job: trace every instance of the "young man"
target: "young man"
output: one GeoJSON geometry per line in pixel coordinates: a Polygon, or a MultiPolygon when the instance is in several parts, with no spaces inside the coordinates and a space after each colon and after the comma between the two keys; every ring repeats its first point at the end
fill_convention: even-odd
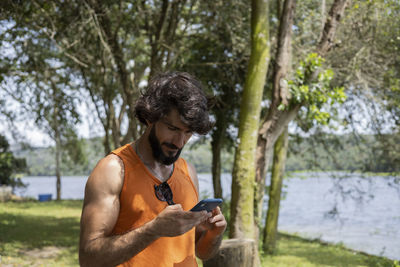
{"type": "Polygon", "coordinates": [[[100,161],[94,169],[87,181],[81,223],[79,259],[81,266],[137,266],[141,267],[160,266],[197,266],[195,255],[202,259],[207,259],[217,251],[227,224],[223,215],[218,207],[211,212],[193,212],[189,211],[198,201],[198,179],[194,167],[179,157],[182,149],[193,133],[206,134],[212,127],[208,112],[208,101],[202,90],[199,82],[187,73],[176,72],[158,75],[150,82],[146,92],[136,102],[136,117],[147,126],[143,135],[136,141],[117,149],[100,161]]]}

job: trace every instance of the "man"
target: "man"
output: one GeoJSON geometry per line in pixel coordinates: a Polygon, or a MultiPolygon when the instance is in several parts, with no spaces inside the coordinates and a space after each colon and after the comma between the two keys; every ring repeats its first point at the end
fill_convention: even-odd
{"type": "Polygon", "coordinates": [[[160,75],[151,80],[146,92],[136,102],[136,117],[147,126],[143,135],[135,142],[117,149],[100,161],[94,169],[87,181],[81,221],[81,228],[79,258],[81,266],[171,266],[197,266],[195,255],[202,259],[207,259],[217,251],[227,224],[223,215],[218,207],[209,213],[205,211],[197,212],[188,211],[198,202],[198,179],[194,167],[179,157],[182,149],[193,133],[206,134],[212,127],[208,112],[208,101],[202,90],[199,82],[187,73],[175,72],[160,75]]]}

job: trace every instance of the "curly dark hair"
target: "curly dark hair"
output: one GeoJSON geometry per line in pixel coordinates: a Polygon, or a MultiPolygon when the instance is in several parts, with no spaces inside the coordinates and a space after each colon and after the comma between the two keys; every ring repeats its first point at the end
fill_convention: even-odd
{"type": "Polygon", "coordinates": [[[201,83],[193,76],[185,72],[168,72],[155,75],[150,81],[146,91],[137,99],[135,110],[135,116],[143,123],[147,125],[146,120],[153,123],[165,116],[174,108],[176,108],[181,117],[183,123],[187,124],[189,129],[195,133],[203,135],[210,131],[213,125],[208,112],[211,105],[211,97],[206,96],[203,91],[201,83]]]}

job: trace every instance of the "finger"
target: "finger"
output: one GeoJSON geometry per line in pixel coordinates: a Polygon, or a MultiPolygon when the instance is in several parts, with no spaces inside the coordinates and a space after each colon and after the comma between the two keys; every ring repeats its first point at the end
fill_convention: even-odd
{"type": "Polygon", "coordinates": [[[203,212],[202,216],[200,217],[198,217],[198,219],[196,223],[197,224],[205,222],[207,222],[208,219],[211,218],[212,214],[209,212],[205,212],[207,211],[203,212]]]}
{"type": "Polygon", "coordinates": [[[218,206],[212,210],[213,215],[220,214],[222,213],[220,207],[218,206]]]}
{"type": "Polygon", "coordinates": [[[207,211],[193,212],[189,211],[184,213],[184,218],[188,220],[196,220],[204,218],[209,218],[207,211]]]}
{"type": "Polygon", "coordinates": [[[218,221],[220,222],[216,222],[214,225],[217,227],[225,227],[227,225],[226,221],[218,221]]]}
{"type": "Polygon", "coordinates": [[[211,217],[209,220],[210,223],[213,223],[218,221],[225,220],[224,216],[222,214],[218,214],[218,215],[211,217]]]}

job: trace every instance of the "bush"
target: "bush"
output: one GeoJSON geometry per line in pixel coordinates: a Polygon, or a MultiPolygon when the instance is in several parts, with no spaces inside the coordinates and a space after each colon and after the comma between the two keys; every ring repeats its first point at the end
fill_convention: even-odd
{"type": "Polygon", "coordinates": [[[0,185],[9,185],[13,187],[20,186],[24,186],[21,180],[12,176],[18,172],[23,172],[26,168],[26,160],[19,158],[15,158],[13,154],[9,149],[9,143],[3,135],[0,135],[0,185]]]}

